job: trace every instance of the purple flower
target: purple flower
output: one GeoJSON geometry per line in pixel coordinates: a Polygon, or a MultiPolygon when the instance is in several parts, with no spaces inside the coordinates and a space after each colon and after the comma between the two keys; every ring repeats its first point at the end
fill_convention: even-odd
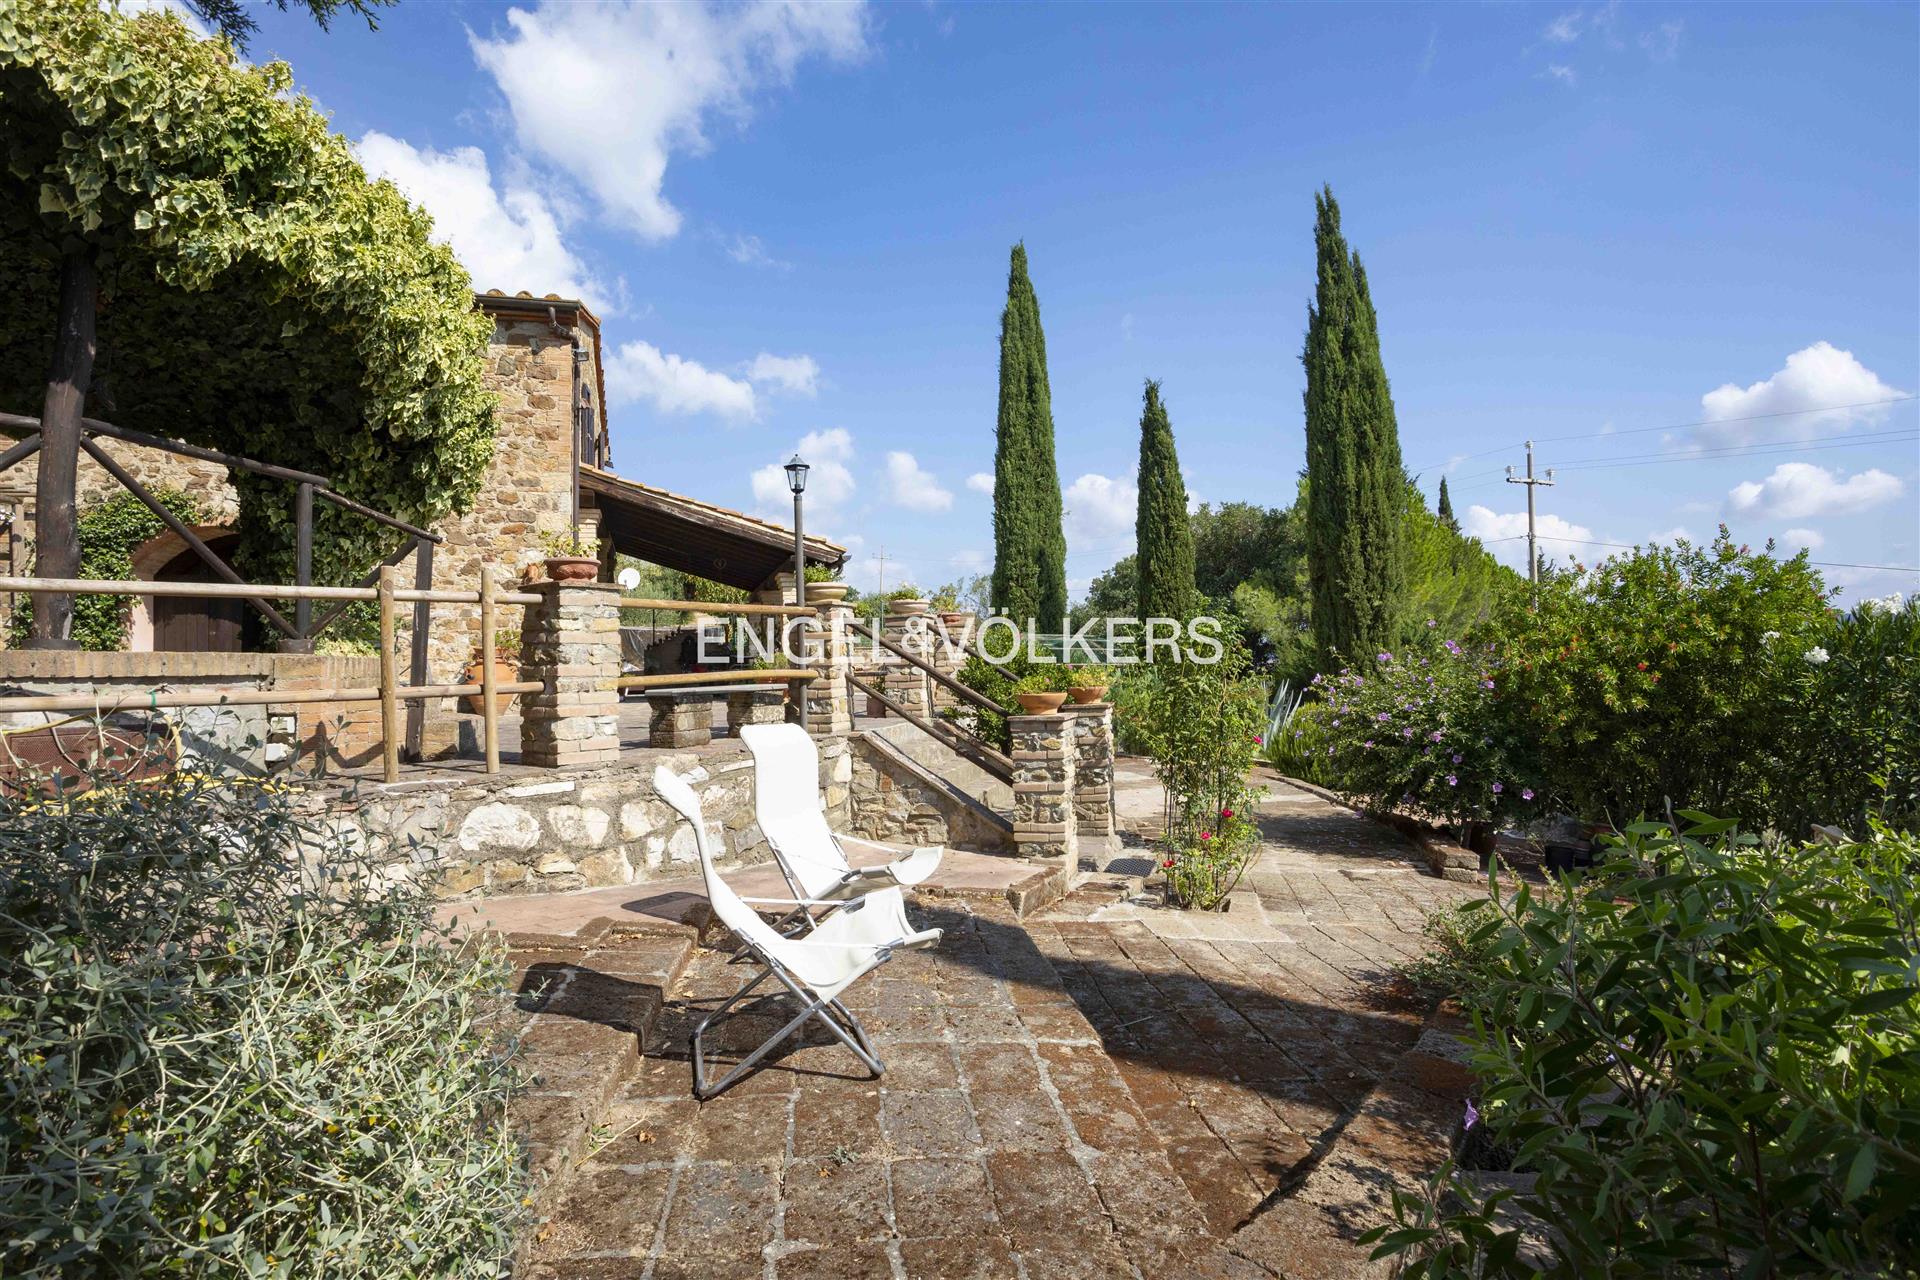
{"type": "Polygon", "coordinates": [[[1456,752],[1452,756],[1452,763],[1460,764],[1463,758],[1461,754],[1456,752]]]}
{"type": "Polygon", "coordinates": [[[1442,740],[1442,731],[1436,730],[1430,734],[1430,741],[1437,743],[1442,740]]]}
{"type": "Polygon", "coordinates": [[[1534,791],[1530,788],[1523,788],[1521,795],[1523,800],[1530,801],[1534,799],[1534,791]]]}
{"type": "Polygon", "coordinates": [[[1437,627],[1437,623],[1435,619],[1429,617],[1426,621],[1425,625],[1430,629],[1437,627]]]}
{"type": "Polygon", "coordinates": [[[1390,713],[1384,711],[1377,714],[1375,718],[1377,722],[1386,723],[1390,718],[1390,713]]]}
{"type": "Polygon", "coordinates": [[[1414,736],[1414,731],[1411,727],[1402,729],[1403,737],[1410,739],[1414,736]]]}
{"type": "Polygon", "coordinates": [[[1503,784],[1499,782],[1492,783],[1492,792],[1497,795],[1503,793],[1503,784]]]}
{"type": "Polygon", "coordinates": [[[1457,776],[1451,773],[1447,775],[1447,781],[1449,786],[1457,786],[1458,782],[1457,776]]]}
{"type": "Polygon", "coordinates": [[[1377,661],[1383,664],[1390,662],[1392,659],[1392,653],[1383,651],[1377,654],[1377,661]]]}
{"type": "Polygon", "coordinates": [[[1443,646],[1452,654],[1457,655],[1461,654],[1461,649],[1457,642],[1451,639],[1445,641],[1443,646]]]}
{"type": "Polygon", "coordinates": [[[1479,1121],[1479,1113],[1472,1100],[1468,1099],[1465,1103],[1463,1130],[1471,1130],[1479,1121]]]}
{"type": "Polygon", "coordinates": [[[1482,682],[1482,687],[1489,690],[1495,689],[1494,682],[1490,679],[1482,682]]]}
{"type": "Polygon", "coordinates": [[[1362,744],[1366,748],[1373,748],[1375,744],[1374,740],[1369,739],[1362,744]]]}

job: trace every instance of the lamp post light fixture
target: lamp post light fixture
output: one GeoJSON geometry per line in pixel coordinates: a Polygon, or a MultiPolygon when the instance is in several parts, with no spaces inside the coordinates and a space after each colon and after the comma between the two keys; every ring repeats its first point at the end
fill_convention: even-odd
{"type": "Polygon", "coordinates": [[[796,453],[785,466],[789,487],[794,497],[794,553],[795,605],[805,607],[805,554],[803,524],[803,495],[809,466],[796,453]]]}

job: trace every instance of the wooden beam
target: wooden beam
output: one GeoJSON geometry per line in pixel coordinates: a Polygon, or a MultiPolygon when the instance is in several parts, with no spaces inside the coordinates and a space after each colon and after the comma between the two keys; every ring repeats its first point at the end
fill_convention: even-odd
{"type": "Polygon", "coordinates": [[[0,472],[4,472],[38,451],[42,444],[42,438],[37,430],[20,440],[0,455],[0,472]]]}
{"type": "MultiPolygon", "coordinates": [[[[36,568],[52,578],[78,578],[80,564],[76,504],[77,473],[85,399],[91,384],[96,347],[97,270],[91,246],[78,243],[67,246],[61,264],[53,350],[47,372],[40,423],[42,442],[36,497],[36,568]]],[[[68,594],[49,594],[35,602],[30,649],[69,649],[77,647],[72,635],[73,599],[68,594]]]]}
{"type": "MultiPolygon", "coordinates": [[[[325,487],[331,482],[324,476],[261,462],[252,459],[127,428],[93,418],[81,418],[82,429],[97,435],[226,466],[276,479],[325,487]]],[[[29,416],[0,412],[0,430],[40,431],[40,420],[29,416]]]]}
{"type": "Polygon", "coordinates": [[[939,722],[923,718],[849,672],[848,679],[851,685],[875,699],[957,754],[965,756],[1002,781],[1012,782],[1014,768],[1012,760],[985,743],[952,726],[936,727],[939,722]]]}
{"type": "Polygon", "coordinates": [[[397,572],[395,566],[382,566],[378,582],[379,629],[379,687],[382,739],[383,774],[386,782],[397,782],[399,773],[399,734],[395,646],[396,642],[395,591],[397,572]]]}
{"type": "MultiPolygon", "coordinates": [[[[411,626],[409,684],[418,687],[427,683],[429,629],[431,624],[431,602],[421,597],[414,602],[411,626]]],[[[423,700],[408,704],[406,726],[406,747],[409,759],[416,762],[422,758],[424,750],[424,728],[426,705],[423,700]]],[[[433,560],[433,543],[425,539],[416,539],[415,586],[420,593],[430,591],[432,586],[433,560]]]]}

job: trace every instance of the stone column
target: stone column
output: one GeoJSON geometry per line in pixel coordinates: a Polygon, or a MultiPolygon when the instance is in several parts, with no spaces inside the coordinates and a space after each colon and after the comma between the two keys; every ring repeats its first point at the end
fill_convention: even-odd
{"type": "Polygon", "coordinates": [[[619,675],[619,587],[610,583],[562,583],[542,581],[526,587],[543,598],[541,604],[527,607],[522,633],[521,681],[543,681],[545,692],[522,696],[522,762],[545,767],[614,764],[619,750],[617,679],[619,675]]]}
{"type": "MultiPolygon", "coordinates": [[[[895,702],[916,715],[927,717],[932,713],[926,697],[928,681],[923,671],[890,652],[883,650],[884,676],[881,690],[895,702]]],[[[886,617],[884,632],[886,638],[903,649],[923,659],[928,656],[928,647],[924,625],[924,614],[898,614],[890,612],[886,617]]]]}
{"type": "Polygon", "coordinates": [[[821,773],[820,782],[830,825],[840,829],[848,818],[853,768],[850,740],[852,730],[851,687],[847,679],[851,663],[849,622],[854,608],[842,600],[817,604],[817,616],[802,634],[806,650],[818,649],[819,657],[808,664],[820,674],[804,685],[804,725],[817,744],[821,773]]]}
{"type": "Polygon", "coordinates": [[[1074,764],[1072,799],[1077,834],[1082,846],[1109,853],[1117,846],[1113,798],[1114,739],[1112,703],[1069,704],[1061,709],[1071,717],[1074,764]]]}
{"type": "Polygon", "coordinates": [[[1070,869],[1078,863],[1078,837],[1073,804],[1076,755],[1073,743],[1073,717],[1063,711],[1046,715],[1016,715],[1008,718],[1012,741],[1015,847],[1020,857],[1062,859],[1070,869]]]}

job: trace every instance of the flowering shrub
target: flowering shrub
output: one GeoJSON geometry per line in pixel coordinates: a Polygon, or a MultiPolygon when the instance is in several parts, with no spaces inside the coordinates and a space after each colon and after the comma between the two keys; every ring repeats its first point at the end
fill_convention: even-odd
{"type": "Polygon", "coordinates": [[[1781,832],[1804,837],[1811,823],[1835,824],[1857,835],[1865,831],[1865,814],[1876,811],[1884,822],[1907,830],[1920,829],[1920,597],[1903,601],[1896,597],[1865,601],[1846,614],[1829,614],[1798,663],[1786,660],[1784,736],[1775,755],[1769,819],[1781,832]]]}
{"type": "Polygon", "coordinates": [[[1809,666],[1805,658],[1831,626],[1821,581],[1802,554],[1784,562],[1731,543],[1724,526],[1712,544],[1652,547],[1545,579],[1531,608],[1523,598],[1509,603],[1498,618],[1501,702],[1535,743],[1532,754],[1554,802],[1582,818],[1623,823],[1638,816],[1665,814],[1667,803],[1763,822],[1770,806],[1769,746],[1785,741],[1795,708],[1789,691],[1809,666]]]}
{"type": "Polygon", "coordinates": [[[1445,1165],[1426,1197],[1395,1196],[1395,1223],[1369,1233],[1382,1254],[1401,1253],[1404,1277],[1907,1276],[1920,1252],[1920,990],[1920,838],[1883,833],[1857,845],[1764,846],[1699,813],[1684,835],[1650,823],[1630,826],[1618,857],[1601,868],[1608,891],[1551,885],[1485,900],[1458,964],[1480,1097],[1462,1118],[1534,1177],[1520,1189],[1486,1193],[1471,1174],[1445,1165]],[[1529,1259],[1520,1248],[1523,1222],[1546,1257],[1529,1259]]]}
{"type": "Polygon", "coordinates": [[[1265,697],[1261,683],[1252,677],[1246,649],[1232,643],[1218,663],[1164,662],[1134,677],[1124,711],[1131,721],[1130,733],[1153,762],[1166,792],[1162,868],[1173,899],[1188,907],[1215,909],[1235,885],[1259,845],[1253,816],[1259,793],[1248,781],[1247,772],[1264,743],[1265,697]]]}
{"type": "Polygon", "coordinates": [[[1333,676],[1315,678],[1327,708],[1322,715],[1334,784],[1366,808],[1426,813],[1455,823],[1536,816],[1541,808],[1535,767],[1522,725],[1517,724],[1500,687],[1505,675],[1489,644],[1435,639],[1431,633],[1405,652],[1379,652],[1364,670],[1345,668],[1333,676]]]}

